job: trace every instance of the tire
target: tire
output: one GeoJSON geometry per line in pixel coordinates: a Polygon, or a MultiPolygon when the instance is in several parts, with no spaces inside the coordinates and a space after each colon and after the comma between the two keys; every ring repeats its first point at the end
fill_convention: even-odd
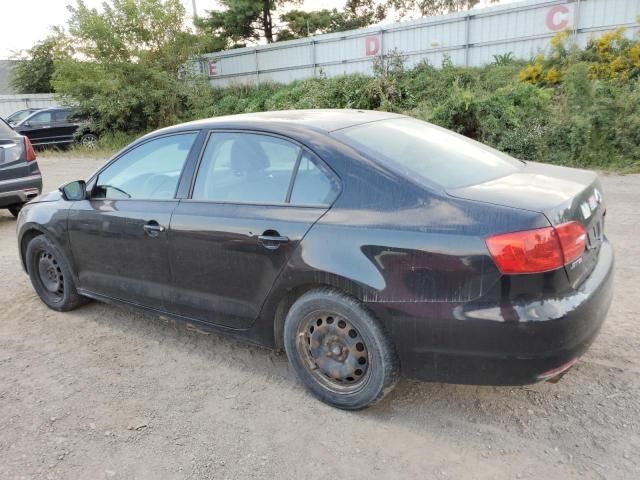
{"type": "Polygon", "coordinates": [[[29,243],[26,252],[26,265],[32,284],[42,301],[50,308],[57,311],[67,311],[72,310],[88,302],[90,300],[78,294],[67,262],[63,255],[55,245],[44,235],[35,236],[29,243]]]}
{"type": "Polygon", "coordinates": [[[94,148],[96,147],[96,143],[98,139],[97,135],[96,135],[92,133],[84,133],[80,138],[79,143],[84,146],[88,148],[94,148]]]}
{"type": "Polygon", "coordinates": [[[377,320],[356,300],[335,289],[323,288],[310,291],[301,296],[290,308],[284,323],[284,343],[288,358],[297,375],[305,386],[318,398],[329,405],[346,410],[356,410],[365,408],[378,402],[393,389],[398,379],[400,370],[396,353],[392,343],[377,320]]]}
{"type": "Polygon", "coordinates": [[[15,217],[17,218],[18,215],[22,208],[24,204],[16,204],[8,207],[9,212],[15,217]]]}

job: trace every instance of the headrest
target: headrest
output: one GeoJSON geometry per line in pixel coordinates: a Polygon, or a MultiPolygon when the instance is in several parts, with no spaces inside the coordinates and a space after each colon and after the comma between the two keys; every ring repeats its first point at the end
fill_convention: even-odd
{"type": "Polygon", "coordinates": [[[244,174],[267,169],[270,165],[270,161],[257,141],[246,138],[242,140],[234,140],[230,152],[231,168],[237,173],[244,174]]]}

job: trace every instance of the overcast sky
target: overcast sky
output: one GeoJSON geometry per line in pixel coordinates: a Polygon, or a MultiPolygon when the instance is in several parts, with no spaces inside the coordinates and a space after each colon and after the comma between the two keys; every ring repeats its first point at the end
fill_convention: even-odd
{"type": "MultiPolygon", "coordinates": [[[[66,5],[75,4],[75,0],[0,0],[0,58],[7,58],[15,51],[30,48],[35,42],[44,38],[49,32],[49,27],[53,25],[65,25],[69,15],[66,5]]],[[[325,8],[336,8],[341,9],[344,4],[344,0],[304,0],[303,9],[308,10],[313,10],[325,8]]],[[[196,0],[198,12],[202,15],[205,10],[215,8],[217,0],[196,0]]],[[[85,0],[86,5],[90,7],[99,7],[105,0],[85,0]]],[[[185,6],[189,15],[192,15],[192,0],[181,0],[185,6]]],[[[511,2],[515,0],[502,0],[511,2]]]]}

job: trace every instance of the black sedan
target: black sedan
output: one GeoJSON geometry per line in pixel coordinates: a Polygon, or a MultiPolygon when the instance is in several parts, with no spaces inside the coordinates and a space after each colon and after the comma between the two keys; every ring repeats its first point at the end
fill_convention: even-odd
{"type": "Polygon", "coordinates": [[[516,386],[560,377],[593,342],[606,316],[612,295],[613,250],[604,234],[605,205],[597,175],[587,171],[519,161],[476,142],[430,124],[399,115],[380,112],[328,110],[275,112],[216,118],[174,126],[145,135],[118,154],[88,180],[72,182],[29,203],[19,215],[18,236],[21,259],[37,293],[50,308],[65,312],[91,299],[129,305],[226,334],[266,347],[284,350],[303,383],[323,401],[344,409],[360,409],[381,399],[402,375],[429,381],[516,386]]]}

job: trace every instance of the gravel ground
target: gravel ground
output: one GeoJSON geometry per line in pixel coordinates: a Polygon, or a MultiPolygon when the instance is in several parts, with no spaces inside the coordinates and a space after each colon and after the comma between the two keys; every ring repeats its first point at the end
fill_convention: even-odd
{"type": "MultiPolygon", "coordinates": [[[[405,380],[380,404],[364,412],[350,413],[335,410],[313,399],[298,383],[284,356],[214,335],[205,335],[137,312],[96,303],[67,314],[52,312],[39,301],[18,262],[14,220],[6,211],[0,211],[0,274],[5,286],[0,293],[0,478],[91,479],[320,478],[452,478],[640,479],[640,327],[638,323],[640,246],[635,236],[640,226],[640,175],[604,176],[603,183],[608,204],[607,232],[617,250],[616,293],[607,322],[592,348],[558,385],[546,383],[525,387],[482,387],[419,383],[405,380]]],[[[67,180],[86,177],[102,162],[57,156],[40,159],[47,190],[67,180]]]]}

